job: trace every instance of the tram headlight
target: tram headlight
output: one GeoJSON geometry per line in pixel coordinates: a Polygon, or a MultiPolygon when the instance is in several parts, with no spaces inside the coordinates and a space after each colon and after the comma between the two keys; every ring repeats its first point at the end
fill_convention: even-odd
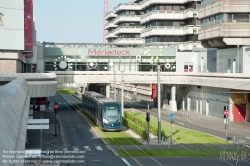
{"type": "Polygon", "coordinates": [[[106,124],[110,122],[108,120],[104,118],[103,120],[103,124],[104,123],[106,124]]]}

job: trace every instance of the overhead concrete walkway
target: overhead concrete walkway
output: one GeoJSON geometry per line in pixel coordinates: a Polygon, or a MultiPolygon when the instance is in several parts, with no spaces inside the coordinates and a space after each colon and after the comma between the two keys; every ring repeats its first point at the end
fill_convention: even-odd
{"type": "Polygon", "coordinates": [[[45,97],[54,96],[56,93],[56,91],[58,84],[56,80],[57,78],[56,74],[52,73],[16,73],[14,74],[0,74],[0,82],[10,82],[16,79],[17,78],[24,78],[26,81],[28,85],[28,93],[30,96],[31,97],[45,97]]]}
{"type": "MultiPolygon", "coordinates": [[[[246,90],[250,90],[250,74],[232,73],[195,73],[165,72],[161,72],[161,76],[160,81],[161,84],[173,84],[205,86],[209,87],[222,88],[235,89],[246,90]]],[[[51,73],[55,73],[57,75],[57,79],[58,83],[114,83],[114,72],[110,71],[51,71],[51,73]]],[[[157,84],[157,72],[124,72],[124,78],[123,83],[139,84],[157,84]]],[[[122,80],[121,79],[122,72],[116,72],[116,84],[121,84],[122,80]]]]}
{"type": "MultiPolygon", "coordinates": [[[[0,135],[0,160],[2,164],[3,159],[4,151],[24,151],[25,147],[27,127],[27,123],[29,111],[30,96],[28,94],[28,85],[24,78],[18,78],[4,86],[0,87],[0,126],[1,130],[0,135]]],[[[10,163],[5,165],[11,165],[10,163]]]]}
{"type": "MultiPolygon", "coordinates": [[[[0,74],[0,82],[5,85],[0,87],[0,130],[1,128],[0,137],[0,165],[7,166],[14,165],[10,163],[2,164],[4,152],[15,151],[24,151],[25,149],[26,138],[27,130],[27,125],[29,112],[30,98],[41,97],[47,97],[56,95],[57,86],[56,75],[52,73],[36,73],[28,74],[0,74]]],[[[14,164],[19,166],[23,166],[23,164],[14,164]]]]}

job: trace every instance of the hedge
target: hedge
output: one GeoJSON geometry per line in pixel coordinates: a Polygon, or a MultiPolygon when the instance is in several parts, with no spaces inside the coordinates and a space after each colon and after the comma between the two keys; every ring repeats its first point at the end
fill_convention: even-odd
{"type": "Polygon", "coordinates": [[[146,140],[147,136],[147,131],[141,127],[139,126],[135,123],[130,120],[123,117],[123,124],[134,131],[136,133],[141,136],[142,139],[145,140],[146,140]]]}
{"type": "MultiPolygon", "coordinates": [[[[140,119],[136,117],[131,114],[128,113],[130,112],[124,112],[124,116],[125,118],[123,119],[126,119],[130,120],[134,123],[138,125],[136,126],[139,126],[145,130],[146,131],[148,127],[146,120],[144,121],[143,121],[140,119]]],[[[150,131],[152,134],[157,136],[158,134],[158,126],[152,125],[151,123],[150,127],[150,131]]],[[[163,130],[161,132],[161,136],[164,137],[168,138],[163,130]]],[[[145,117],[146,119],[146,114],[145,117]]]]}

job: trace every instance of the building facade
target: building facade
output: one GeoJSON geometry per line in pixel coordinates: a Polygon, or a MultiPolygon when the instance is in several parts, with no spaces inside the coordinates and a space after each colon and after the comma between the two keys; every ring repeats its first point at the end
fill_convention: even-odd
{"type": "Polygon", "coordinates": [[[191,51],[195,48],[203,48],[198,40],[198,32],[200,27],[201,27],[197,9],[201,6],[201,0],[193,1],[180,1],[182,0],[175,1],[153,0],[136,0],[132,3],[121,4],[114,8],[114,10],[108,13],[105,18],[108,22],[105,27],[109,31],[105,36],[109,43],[123,43],[127,44],[138,43],[158,43],[159,45],[163,43],[167,43],[173,46],[173,47],[177,47],[179,51],[191,51]]]}

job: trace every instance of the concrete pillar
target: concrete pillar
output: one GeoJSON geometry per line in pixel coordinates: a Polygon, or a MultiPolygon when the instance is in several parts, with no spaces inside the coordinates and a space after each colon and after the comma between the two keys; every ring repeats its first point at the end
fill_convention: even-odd
{"type": "Polygon", "coordinates": [[[196,111],[198,114],[199,110],[199,102],[197,98],[196,100],[196,111]]]}
{"type": "Polygon", "coordinates": [[[169,103],[170,109],[170,111],[175,112],[177,111],[177,104],[175,99],[176,95],[176,87],[174,84],[171,88],[171,99],[169,103]]]}
{"type": "Polygon", "coordinates": [[[40,106],[40,111],[45,111],[46,108],[45,105],[40,105],[39,108],[40,106]]]}
{"type": "Polygon", "coordinates": [[[202,114],[203,107],[202,104],[202,98],[200,101],[200,114],[202,114]]]}
{"type": "Polygon", "coordinates": [[[185,110],[185,97],[183,95],[182,104],[182,109],[185,110]]]}
{"type": "Polygon", "coordinates": [[[237,60],[233,59],[233,73],[236,73],[236,61],[237,60]]]}
{"type": "Polygon", "coordinates": [[[167,84],[163,84],[163,98],[162,105],[162,109],[168,109],[168,105],[167,92],[167,84]]]}
{"type": "Polygon", "coordinates": [[[106,85],[106,97],[109,98],[110,98],[110,85],[108,85],[110,84],[106,85]]]}

